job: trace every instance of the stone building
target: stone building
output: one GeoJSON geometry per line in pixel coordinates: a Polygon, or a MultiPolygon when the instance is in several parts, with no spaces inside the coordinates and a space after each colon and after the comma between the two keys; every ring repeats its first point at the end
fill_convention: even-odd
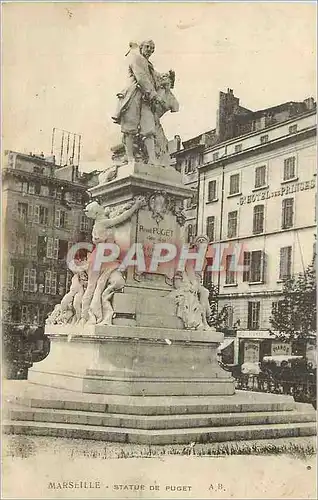
{"type": "Polygon", "coordinates": [[[220,93],[216,128],[183,143],[183,147],[173,155],[178,168],[183,174],[184,183],[193,189],[193,198],[186,202],[186,230],[189,243],[196,234],[206,233],[210,240],[208,264],[213,265],[213,270],[205,275],[206,283],[213,282],[219,289],[219,307],[228,306],[227,328],[238,332],[235,343],[235,361],[238,360],[240,346],[245,350],[244,357],[255,361],[274,350],[276,354],[286,353],[286,345],[272,342],[269,332],[272,307],[277,307],[282,291],[282,280],[289,275],[301,272],[311,262],[316,231],[315,208],[316,178],[316,104],[311,97],[302,102],[289,102],[263,110],[253,111],[241,107],[232,90],[228,89],[228,93],[220,93]],[[236,262],[241,267],[237,271],[236,262]]]}
{"type": "Polygon", "coordinates": [[[277,123],[263,130],[255,131],[223,142],[205,151],[203,164],[199,167],[199,189],[198,232],[207,233],[211,244],[209,256],[220,260],[220,265],[205,278],[214,282],[219,286],[220,307],[227,305],[230,313],[228,318],[229,326],[238,325],[238,337],[246,339],[244,359],[258,361],[263,348],[265,354],[290,354],[290,347],[286,350],[286,345],[269,343],[270,316],[273,308],[277,307],[281,296],[283,279],[304,271],[313,258],[316,231],[315,208],[316,180],[316,110],[308,110],[283,122],[277,123]],[[221,252],[216,253],[217,246],[221,252]]]}
{"type": "Polygon", "coordinates": [[[2,176],[2,191],[3,207],[2,211],[3,229],[3,245],[2,300],[3,322],[8,327],[9,337],[17,325],[43,326],[45,319],[68,289],[71,277],[67,271],[65,259],[69,247],[73,242],[90,239],[91,222],[83,213],[83,206],[88,201],[87,188],[95,184],[97,179],[95,173],[80,174],[77,166],[57,166],[53,157],[38,156],[11,151],[5,151],[5,155],[2,176]]]}
{"type": "Polygon", "coordinates": [[[68,285],[65,258],[70,244],[90,236],[91,223],[83,213],[83,206],[89,200],[86,191],[94,175],[80,174],[76,166],[61,167],[55,164],[52,158],[24,154],[12,151],[6,151],[2,176],[3,182],[2,190],[3,198],[3,232],[4,240],[3,255],[4,259],[3,294],[3,308],[5,320],[15,323],[33,323],[42,325],[46,316],[65,293],[68,285]]]}
{"type": "MultiPolygon", "coordinates": [[[[261,110],[253,111],[241,106],[238,99],[234,94],[232,89],[227,89],[227,92],[220,92],[216,120],[216,128],[212,129],[182,143],[182,147],[178,149],[172,154],[176,167],[183,175],[183,182],[194,190],[193,198],[188,200],[185,207],[186,215],[186,231],[189,242],[197,231],[198,222],[197,218],[198,214],[198,169],[207,162],[216,161],[223,155],[240,154],[241,142],[235,140],[234,151],[231,150],[230,141],[239,137],[263,131],[274,126],[315,110],[317,106],[312,97],[300,102],[288,102],[261,110]],[[221,143],[229,146],[221,151],[218,147],[221,143]],[[212,150],[212,159],[209,154],[212,150]]],[[[265,132],[262,136],[262,141],[267,141],[265,132]]],[[[205,183],[204,174],[199,181],[205,183]]]]}

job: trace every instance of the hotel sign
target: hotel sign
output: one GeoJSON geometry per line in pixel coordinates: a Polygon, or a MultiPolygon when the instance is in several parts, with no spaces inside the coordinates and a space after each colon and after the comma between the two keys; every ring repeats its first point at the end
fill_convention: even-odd
{"type": "Polygon", "coordinates": [[[311,179],[313,180],[303,182],[288,184],[290,185],[282,186],[280,189],[273,191],[268,190],[246,196],[242,196],[238,204],[243,205],[247,203],[252,203],[261,201],[266,200],[271,198],[306,190],[315,188],[315,179],[311,179]]]}
{"type": "Polygon", "coordinates": [[[250,339],[273,339],[273,335],[271,335],[269,331],[251,330],[238,330],[237,333],[237,337],[241,339],[245,339],[243,338],[250,339]]]}

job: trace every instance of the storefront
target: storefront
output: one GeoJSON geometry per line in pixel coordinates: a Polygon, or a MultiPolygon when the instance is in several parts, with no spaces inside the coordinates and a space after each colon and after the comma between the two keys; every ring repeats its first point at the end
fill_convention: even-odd
{"type": "MultiPolygon", "coordinates": [[[[300,349],[297,342],[293,342],[293,343],[275,339],[270,333],[269,331],[264,331],[238,330],[236,337],[225,337],[224,341],[220,345],[218,349],[219,353],[222,354],[222,359],[223,363],[228,364],[240,365],[247,362],[256,363],[262,361],[265,356],[278,356],[305,355],[304,348],[300,349]]],[[[313,359],[317,351],[315,346],[310,348],[315,354],[310,353],[313,359]]]]}
{"type": "Polygon", "coordinates": [[[241,365],[242,364],[248,362],[256,363],[262,360],[265,355],[271,355],[271,346],[273,339],[272,335],[270,335],[269,331],[265,331],[239,330],[237,333],[238,344],[236,360],[236,363],[241,365]]]}

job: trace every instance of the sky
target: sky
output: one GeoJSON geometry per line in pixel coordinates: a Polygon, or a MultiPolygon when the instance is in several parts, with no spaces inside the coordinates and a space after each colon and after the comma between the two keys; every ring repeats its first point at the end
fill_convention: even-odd
{"type": "Polygon", "coordinates": [[[126,83],[127,63],[125,56],[129,42],[152,38],[156,44],[156,50],[151,60],[158,71],[176,70],[176,80],[174,92],[180,103],[180,112],[172,114],[167,112],[162,121],[168,139],[177,134],[185,140],[215,127],[219,92],[232,88],[241,105],[250,109],[260,109],[293,100],[301,101],[310,96],[316,97],[316,4],[303,2],[295,3],[149,3],[95,3],[91,2],[59,3],[14,3],[3,4],[3,43],[2,50],[3,80],[2,93],[3,125],[3,144],[5,148],[23,152],[50,153],[52,128],[55,127],[82,134],[81,168],[85,171],[107,167],[110,161],[110,147],[121,142],[120,127],[112,122],[111,117],[116,107],[116,95],[126,83]]]}

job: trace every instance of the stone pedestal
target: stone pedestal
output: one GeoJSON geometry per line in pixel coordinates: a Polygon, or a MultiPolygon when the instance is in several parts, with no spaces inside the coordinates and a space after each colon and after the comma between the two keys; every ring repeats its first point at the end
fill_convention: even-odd
{"type": "MultiPolygon", "coordinates": [[[[234,394],[234,379],[218,365],[216,350],[224,336],[214,330],[187,330],[177,314],[173,277],[176,271],[176,261],[160,265],[154,273],[147,267],[143,272],[131,266],[126,273],[126,284],[123,290],[115,294],[112,300],[114,315],[112,325],[46,325],[46,333],[51,341],[51,351],[48,357],[29,371],[29,382],[83,393],[134,396],[205,396],[234,394]]],[[[184,200],[192,195],[192,191],[182,184],[181,175],[171,167],[149,167],[143,164],[136,163],[117,167],[116,176],[106,182],[91,189],[92,198],[102,205],[113,208],[120,207],[131,201],[137,196],[144,196],[145,204],[130,220],[114,229],[114,239],[121,249],[127,250],[136,243],[151,251],[152,244],[166,242],[180,247],[184,243],[182,209],[184,200]]],[[[149,267],[149,258],[146,263],[149,267]]]]}
{"type": "Polygon", "coordinates": [[[96,326],[86,327],[85,332],[67,325],[65,326],[50,326],[51,351],[48,357],[29,371],[29,382],[86,393],[139,396],[171,395],[186,396],[221,395],[230,395],[234,394],[232,377],[219,367],[216,357],[216,349],[224,335],[215,332],[193,331],[150,327],[96,326]]]}
{"type": "MultiPolygon", "coordinates": [[[[145,197],[146,204],[127,222],[114,229],[114,239],[125,252],[134,244],[140,244],[144,247],[147,267],[149,266],[152,246],[156,243],[170,243],[180,247],[184,240],[184,230],[178,216],[182,211],[184,200],[192,196],[193,191],[182,184],[181,174],[171,167],[154,166],[150,167],[142,163],[136,163],[117,166],[117,174],[115,178],[108,182],[90,189],[91,194],[94,200],[98,200],[100,204],[115,209],[123,206],[137,196],[145,197]]],[[[167,291],[172,289],[172,280],[176,265],[174,261],[168,264],[159,264],[156,274],[147,270],[142,272],[132,268],[128,268],[125,290],[131,288],[156,290],[157,297],[159,291],[167,291]]],[[[119,305],[118,313],[124,313],[119,305]]]]}

